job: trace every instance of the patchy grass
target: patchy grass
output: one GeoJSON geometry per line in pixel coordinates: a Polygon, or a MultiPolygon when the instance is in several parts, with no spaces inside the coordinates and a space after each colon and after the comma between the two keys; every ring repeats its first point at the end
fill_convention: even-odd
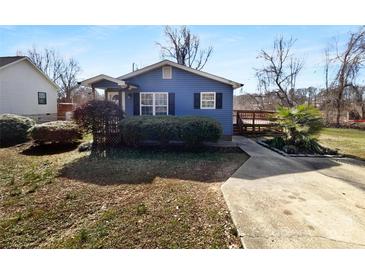
{"type": "Polygon", "coordinates": [[[180,151],[141,150],[127,149],[93,155],[78,152],[69,148],[63,150],[49,147],[46,151],[30,148],[28,144],[0,150],[0,248],[218,248],[239,247],[240,243],[220,190],[221,182],[230,176],[248,157],[239,151],[210,149],[195,153],[180,151]]]}
{"type": "Polygon", "coordinates": [[[365,160],[365,131],[363,130],[352,129],[334,128],[324,128],[318,137],[319,141],[323,146],[328,147],[332,149],[338,149],[340,153],[349,155],[365,160]]]}

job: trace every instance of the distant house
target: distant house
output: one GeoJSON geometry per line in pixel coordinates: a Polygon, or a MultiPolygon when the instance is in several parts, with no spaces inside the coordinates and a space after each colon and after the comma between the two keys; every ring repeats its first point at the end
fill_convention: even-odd
{"type": "Polygon", "coordinates": [[[60,88],[31,62],[27,57],[21,56],[14,56],[10,57],[0,57],[0,114],[7,113],[18,114],[32,117],[39,121],[55,120],[57,117],[57,92],[60,88]]]}
{"type": "Polygon", "coordinates": [[[232,121],[233,101],[233,90],[242,86],[242,84],[208,73],[187,67],[168,60],[165,60],[116,78],[105,75],[99,75],[81,82],[81,85],[91,87],[95,95],[97,89],[102,89],[105,93],[105,99],[112,101],[120,105],[127,115],[192,115],[207,116],[215,119],[223,126],[223,133],[227,139],[231,138],[233,129],[232,121]]]}

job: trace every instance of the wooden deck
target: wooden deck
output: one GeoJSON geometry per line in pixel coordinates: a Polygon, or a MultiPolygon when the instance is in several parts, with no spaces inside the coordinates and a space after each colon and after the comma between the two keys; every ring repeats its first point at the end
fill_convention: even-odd
{"type": "Polygon", "coordinates": [[[271,111],[247,110],[234,110],[233,116],[234,132],[235,135],[280,135],[281,131],[274,119],[273,120],[272,115],[276,112],[271,111]]]}

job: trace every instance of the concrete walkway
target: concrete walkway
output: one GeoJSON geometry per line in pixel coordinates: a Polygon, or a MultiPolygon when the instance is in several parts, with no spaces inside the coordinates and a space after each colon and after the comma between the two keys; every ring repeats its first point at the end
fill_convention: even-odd
{"type": "Polygon", "coordinates": [[[365,166],[363,162],[351,160],[351,164],[344,159],[338,160],[323,158],[297,158],[285,157],[263,147],[252,140],[242,137],[235,137],[235,141],[251,156],[222,186],[224,196],[245,248],[365,248],[365,166]]]}

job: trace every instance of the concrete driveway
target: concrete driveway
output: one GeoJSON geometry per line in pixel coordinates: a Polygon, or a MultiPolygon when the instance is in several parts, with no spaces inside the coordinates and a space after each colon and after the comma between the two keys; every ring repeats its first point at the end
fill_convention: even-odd
{"type": "Polygon", "coordinates": [[[223,184],[222,189],[226,201],[243,243],[246,248],[365,248],[365,162],[346,159],[337,160],[325,158],[301,158],[285,157],[259,145],[253,141],[243,137],[236,137],[235,141],[240,143],[242,147],[251,157],[223,184]]]}

